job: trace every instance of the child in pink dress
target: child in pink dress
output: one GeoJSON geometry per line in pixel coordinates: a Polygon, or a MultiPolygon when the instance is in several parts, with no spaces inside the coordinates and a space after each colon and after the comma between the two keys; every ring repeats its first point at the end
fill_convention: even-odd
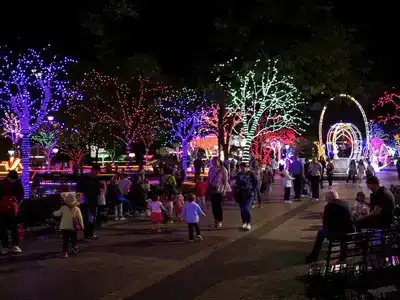
{"type": "Polygon", "coordinates": [[[181,216],[184,204],[184,198],[182,194],[178,194],[175,201],[175,212],[176,218],[180,218],[178,219],[183,220],[183,218],[181,216]]]}
{"type": "Polygon", "coordinates": [[[166,210],[160,200],[160,196],[154,196],[152,200],[149,204],[150,214],[150,218],[152,225],[152,231],[154,231],[161,232],[160,225],[161,223],[164,219],[162,214],[162,210],[166,210]]]}

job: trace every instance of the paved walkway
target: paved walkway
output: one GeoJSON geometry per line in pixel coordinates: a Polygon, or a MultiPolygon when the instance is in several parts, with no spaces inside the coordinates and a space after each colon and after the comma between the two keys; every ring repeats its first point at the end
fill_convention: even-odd
{"type": "MultiPolygon", "coordinates": [[[[60,259],[56,257],[60,252],[61,240],[53,236],[42,236],[24,246],[25,252],[20,256],[12,256],[0,259],[0,288],[3,299],[58,299],[86,299],[117,300],[144,299],[149,300],[162,298],[163,300],[176,299],[188,300],[197,299],[302,299],[303,286],[301,279],[308,269],[303,264],[304,257],[311,246],[315,231],[319,226],[324,203],[307,201],[285,204],[281,203],[282,191],[279,186],[274,186],[271,202],[260,209],[253,209],[254,229],[248,233],[237,230],[240,220],[238,209],[232,204],[225,206],[224,228],[216,230],[210,228],[211,216],[201,224],[204,239],[202,243],[188,244],[185,224],[168,225],[162,234],[153,235],[149,233],[149,222],[132,222],[116,223],[98,232],[101,237],[98,241],[81,244],[81,253],[68,259],[60,259]]],[[[358,187],[346,187],[339,182],[335,187],[345,199],[353,199],[358,187]]],[[[391,176],[385,175],[386,180],[392,181],[391,176]]]]}

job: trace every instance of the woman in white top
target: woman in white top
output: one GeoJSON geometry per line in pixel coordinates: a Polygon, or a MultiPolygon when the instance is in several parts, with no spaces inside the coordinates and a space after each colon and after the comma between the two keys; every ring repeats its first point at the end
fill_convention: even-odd
{"type": "Polygon", "coordinates": [[[359,183],[359,186],[361,186],[363,178],[365,174],[366,168],[364,163],[362,159],[360,159],[358,164],[357,171],[357,175],[359,183]]]}
{"type": "Polygon", "coordinates": [[[284,199],[285,203],[292,203],[292,201],[290,199],[290,193],[292,186],[292,182],[294,178],[290,175],[288,170],[282,167],[281,169],[280,167],[281,172],[280,175],[282,178],[282,183],[281,181],[282,186],[284,189],[284,199]]]}

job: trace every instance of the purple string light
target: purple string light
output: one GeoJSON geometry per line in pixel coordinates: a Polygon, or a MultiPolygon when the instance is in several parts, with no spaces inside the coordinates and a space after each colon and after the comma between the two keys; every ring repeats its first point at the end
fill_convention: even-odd
{"type": "Polygon", "coordinates": [[[22,182],[24,189],[24,199],[29,199],[30,195],[29,175],[30,157],[30,146],[31,136],[36,133],[48,114],[59,110],[60,105],[68,99],[74,98],[81,99],[80,95],[73,90],[68,89],[69,82],[67,79],[67,65],[77,62],[68,58],[60,58],[53,56],[50,60],[46,48],[39,51],[30,49],[25,53],[16,53],[7,48],[4,48],[0,50],[4,54],[0,55],[0,109],[9,110],[19,119],[22,137],[21,153],[22,175],[22,182]]]}

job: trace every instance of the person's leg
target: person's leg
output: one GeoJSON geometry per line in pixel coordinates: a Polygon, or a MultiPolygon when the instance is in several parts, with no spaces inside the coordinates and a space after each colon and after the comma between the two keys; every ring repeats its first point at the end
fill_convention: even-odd
{"type": "Polygon", "coordinates": [[[1,215],[0,218],[0,236],[1,246],[3,249],[3,251],[6,251],[8,248],[8,232],[6,224],[6,217],[3,215],[1,215]]]}
{"type": "Polygon", "coordinates": [[[217,209],[218,207],[217,211],[218,219],[217,219],[220,224],[223,220],[223,216],[222,201],[222,194],[218,194],[217,201],[217,209]]]}
{"type": "Polygon", "coordinates": [[[356,176],[354,174],[352,177],[353,184],[355,184],[356,178],[356,176]]]}
{"type": "Polygon", "coordinates": [[[244,225],[246,224],[245,208],[245,206],[243,202],[242,201],[239,205],[241,218],[243,226],[244,225]]]}
{"type": "Polygon", "coordinates": [[[114,214],[115,220],[118,220],[119,216],[118,218],[118,209],[119,211],[118,206],[120,205],[116,204],[118,205],[114,205],[114,214]]]}
{"type": "Polygon", "coordinates": [[[253,196],[250,196],[246,204],[244,209],[245,215],[245,223],[247,223],[248,228],[248,230],[251,223],[251,211],[253,199],[253,196]]]}
{"type": "Polygon", "coordinates": [[[333,178],[332,174],[327,174],[327,178],[329,186],[330,188],[332,186],[332,182],[333,178]]]}
{"type": "Polygon", "coordinates": [[[194,226],[193,223],[188,223],[187,226],[188,224],[189,237],[189,241],[193,241],[194,239],[193,230],[194,226]]]}
{"type": "Polygon", "coordinates": [[[311,262],[311,261],[315,261],[318,260],[318,257],[323,244],[324,239],[327,238],[328,234],[328,231],[324,228],[320,228],[322,229],[319,229],[315,239],[314,245],[312,250],[310,254],[308,255],[307,260],[311,262]]]}
{"type": "Polygon", "coordinates": [[[316,197],[316,184],[319,184],[315,182],[315,178],[313,175],[310,179],[311,187],[311,194],[313,199],[317,198],[316,197]]]}
{"type": "Polygon", "coordinates": [[[315,186],[316,192],[315,190],[316,195],[315,199],[319,199],[320,197],[320,189],[319,180],[321,179],[317,178],[316,183],[316,188],[315,186]]]}
{"type": "Polygon", "coordinates": [[[210,199],[211,203],[212,212],[214,219],[215,223],[219,222],[218,221],[217,219],[218,209],[218,204],[217,206],[218,199],[217,194],[212,194],[210,199]]]}
{"type": "Polygon", "coordinates": [[[349,173],[346,181],[346,183],[347,185],[350,180],[352,175],[350,174],[349,173]]]}
{"type": "MultiPolygon", "coordinates": [[[[18,227],[18,221],[17,216],[15,216],[12,214],[11,214],[6,217],[6,227],[10,232],[12,241],[12,245],[13,247],[17,247],[19,246],[18,227]]],[[[20,251],[19,249],[18,253],[20,251]]],[[[13,249],[16,250],[18,249],[13,249]]]]}
{"type": "Polygon", "coordinates": [[[194,223],[193,225],[197,235],[198,236],[202,235],[201,234],[200,229],[198,223],[194,223]]]}
{"type": "Polygon", "coordinates": [[[68,230],[62,230],[63,242],[62,251],[65,253],[69,252],[68,251],[68,245],[70,237],[70,231],[68,230]]]}
{"type": "Polygon", "coordinates": [[[320,182],[320,187],[323,188],[323,179],[324,171],[323,169],[319,180],[320,182]]]}
{"type": "Polygon", "coordinates": [[[290,188],[284,188],[284,199],[285,201],[289,201],[290,199],[290,188]]]}
{"type": "Polygon", "coordinates": [[[261,187],[261,182],[259,181],[257,186],[256,193],[257,201],[259,205],[261,205],[263,201],[262,200],[261,189],[260,191],[261,187]]]}
{"type": "Polygon", "coordinates": [[[295,198],[298,199],[301,197],[302,182],[302,178],[300,174],[296,175],[295,174],[294,186],[295,198]]]}
{"type": "Polygon", "coordinates": [[[72,247],[77,247],[77,232],[76,230],[72,230],[70,235],[71,239],[72,247]]]}
{"type": "Polygon", "coordinates": [[[124,217],[123,212],[123,203],[120,203],[118,206],[118,213],[120,218],[122,219],[124,217]]]}
{"type": "Polygon", "coordinates": [[[205,211],[206,209],[206,207],[205,196],[201,196],[203,197],[200,197],[200,201],[202,210],[205,211]]]}

